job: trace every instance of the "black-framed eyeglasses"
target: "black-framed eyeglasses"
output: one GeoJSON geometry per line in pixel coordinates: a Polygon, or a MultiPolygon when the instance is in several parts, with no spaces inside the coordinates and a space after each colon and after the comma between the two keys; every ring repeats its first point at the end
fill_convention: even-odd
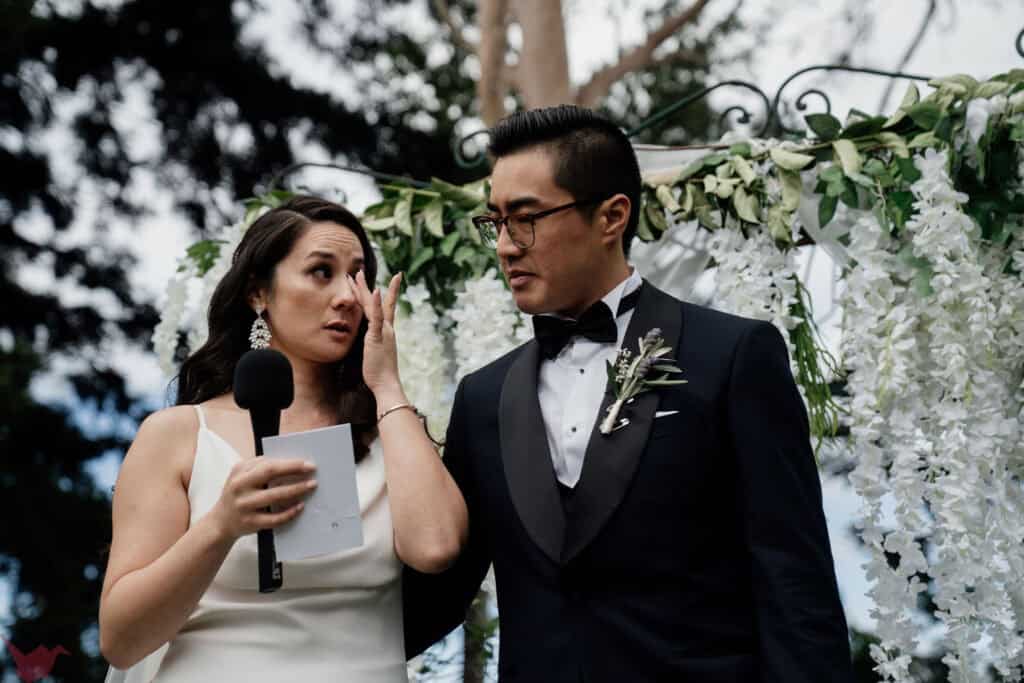
{"type": "Polygon", "coordinates": [[[534,213],[515,213],[500,217],[488,215],[475,216],[472,220],[480,235],[483,242],[490,247],[495,248],[503,225],[508,231],[509,237],[514,244],[521,249],[530,249],[535,242],[535,222],[543,218],[565,210],[597,203],[603,201],[606,197],[601,196],[572,202],[534,213]]]}

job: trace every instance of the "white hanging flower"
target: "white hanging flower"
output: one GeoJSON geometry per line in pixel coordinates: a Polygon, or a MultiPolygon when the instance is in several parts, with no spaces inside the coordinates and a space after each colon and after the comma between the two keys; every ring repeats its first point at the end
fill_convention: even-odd
{"type": "Polygon", "coordinates": [[[466,282],[464,291],[458,294],[450,315],[454,322],[455,378],[456,382],[469,373],[500,357],[530,338],[531,334],[527,319],[516,309],[511,296],[494,269],[490,269],[480,277],[466,282]]]}
{"type": "Polygon", "coordinates": [[[160,320],[154,330],[153,343],[161,369],[167,377],[173,376],[177,370],[174,362],[174,358],[178,342],[179,330],[186,306],[188,291],[188,285],[193,273],[193,269],[189,268],[183,272],[175,275],[168,283],[166,291],[166,300],[161,313],[160,320]]]}
{"type": "Polygon", "coordinates": [[[395,318],[395,331],[398,342],[398,357],[399,371],[408,399],[426,415],[431,435],[438,439],[442,438],[447,427],[451,405],[451,381],[449,369],[450,364],[445,352],[445,340],[440,328],[440,319],[430,303],[429,292],[422,283],[406,287],[404,297],[411,307],[411,313],[406,314],[402,306],[398,307],[395,318]]]}

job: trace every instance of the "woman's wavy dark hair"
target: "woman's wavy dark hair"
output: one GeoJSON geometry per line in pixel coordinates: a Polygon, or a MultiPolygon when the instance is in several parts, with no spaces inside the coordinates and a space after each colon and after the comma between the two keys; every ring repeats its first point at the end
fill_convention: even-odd
{"type": "MultiPolygon", "coordinates": [[[[356,235],[363,249],[366,281],[372,285],[376,282],[377,265],[374,253],[364,228],[352,213],[338,204],[310,196],[296,196],[257,219],[245,234],[233,255],[230,269],[216,287],[208,309],[208,340],[183,362],[178,376],[176,405],[197,404],[232,391],[235,366],[241,357],[250,347],[248,337],[256,315],[249,303],[249,296],[256,287],[269,287],[277,264],[284,259],[311,224],[317,222],[333,222],[350,230],[356,235]]],[[[333,375],[339,400],[339,417],[352,424],[357,460],[365,455],[367,437],[375,433],[376,401],[362,378],[363,347],[367,324],[364,317],[352,346],[333,375]]]]}

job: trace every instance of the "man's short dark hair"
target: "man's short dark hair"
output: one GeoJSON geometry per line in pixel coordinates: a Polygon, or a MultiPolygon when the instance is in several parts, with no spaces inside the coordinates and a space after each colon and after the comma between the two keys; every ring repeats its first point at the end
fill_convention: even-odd
{"type": "MultiPolygon", "coordinates": [[[[623,249],[627,256],[640,219],[641,177],[635,153],[625,133],[609,120],[589,109],[571,105],[560,106],[517,112],[499,121],[490,131],[489,153],[496,159],[536,146],[544,146],[552,152],[555,184],[570,193],[578,201],[594,198],[607,198],[620,193],[629,197],[631,210],[623,238],[623,249]]],[[[592,215],[593,207],[585,207],[592,215]]]]}

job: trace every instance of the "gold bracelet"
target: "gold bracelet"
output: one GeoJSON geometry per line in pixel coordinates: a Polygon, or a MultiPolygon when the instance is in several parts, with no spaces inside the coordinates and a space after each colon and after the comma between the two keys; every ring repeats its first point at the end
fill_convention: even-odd
{"type": "Polygon", "coordinates": [[[401,409],[410,409],[416,416],[422,420],[423,416],[416,407],[409,403],[403,403],[392,406],[378,415],[377,421],[378,425],[388,414],[401,409]]]}

